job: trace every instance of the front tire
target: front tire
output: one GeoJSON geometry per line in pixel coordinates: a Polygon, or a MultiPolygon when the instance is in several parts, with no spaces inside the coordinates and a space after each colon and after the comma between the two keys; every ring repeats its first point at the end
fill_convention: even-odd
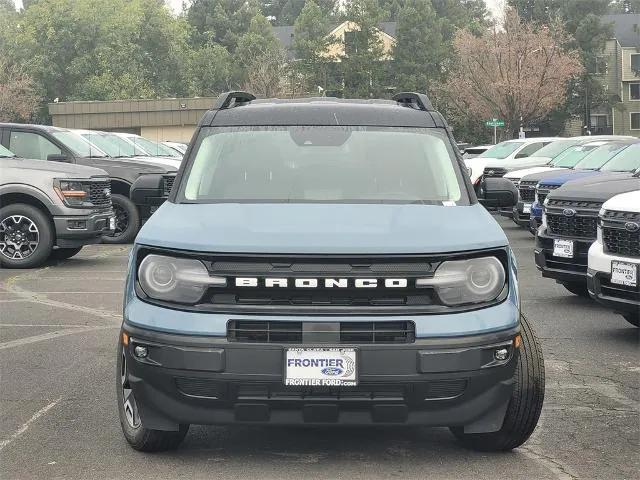
{"type": "Polygon", "coordinates": [[[164,431],[147,429],[143,426],[134,394],[129,383],[126,356],[122,344],[119,342],[118,353],[116,384],[118,395],[118,413],[124,437],[133,449],[144,452],[153,452],[171,450],[177,448],[186,436],[189,428],[189,424],[181,424],[178,431],[164,431]]]}
{"type": "Polygon", "coordinates": [[[114,193],[111,197],[115,216],[115,231],[110,235],[104,235],[102,238],[103,243],[110,244],[125,244],[133,242],[137,234],[140,227],[140,216],[137,207],[130,199],[123,195],[114,193]]]}
{"type": "Polygon", "coordinates": [[[451,428],[452,432],[462,444],[469,448],[481,451],[503,451],[515,449],[526,442],[536,427],[541,411],[544,399],[545,381],[545,372],[542,351],[534,332],[525,317],[521,315],[521,331],[522,343],[519,350],[514,379],[515,383],[513,391],[501,429],[497,432],[470,434],[465,434],[462,427],[451,428]]]}
{"type": "Polygon", "coordinates": [[[54,236],[54,229],[48,216],[39,209],[31,205],[19,203],[0,208],[0,266],[7,268],[33,268],[42,265],[49,257],[53,248],[54,236]]]}
{"type": "Polygon", "coordinates": [[[640,327],[640,313],[636,312],[637,313],[631,313],[623,314],[624,319],[631,324],[637,327],[640,327]]]}

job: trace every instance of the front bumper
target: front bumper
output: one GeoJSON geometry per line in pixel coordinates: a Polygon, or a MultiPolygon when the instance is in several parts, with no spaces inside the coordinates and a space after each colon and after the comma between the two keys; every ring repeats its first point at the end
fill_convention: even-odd
{"type": "Polygon", "coordinates": [[[536,266],[541,272],[543,277],[552,278],[561,283],[580,283],[586,281],[589,249],[594,240],[572,239],[574,243],[574,254],[573,258],[557,257],[553,255],[554,249],[554,238],[560,238],[547,235],[547,229],[539,229],[536,238],[536,245],[534,250],[536,266]]]}
{"type": "Polygon", "coordinates": [[[287,425],[379,425],[384,424],[442,426],[463,426],[468,433],[495,431],[501,427],[513,387],[513,378],[518,352],[512,345],[519,327],[500,332],[464,337],[421,339],[405,344],[373,344],[349,345],[358,349],[359,384],[355,387],[284,387],[284,352],[287,347],[331,346],[327,345],[288,345],[273,343],[239,343],[227,341],[226,337],[179,335],[138,328],[124,322],[123,329],[129,336],[129,344],[125,349],[130,381],[144,425],[149,429],[176,430],[179,424],[217,424],[250,423],[287,425]],[[497,362],[492,354],[499,347],[509,349],[507,360],[497,362]],[[132,354],[136,345],[145,345],[148,350],[147,358],[139,359],[132,354]]]}
{"type": "Polygon", "coordinates": [[[608,273],[589,269],[587,273],[587,285],[589,293],[594,299],[603,305],[617,312],[624,313],[636,313],[640,311],[640,288],[614,284],[610,282],[611,275],[608,273]]]}
{"type": "Polygon", "coordinates": [[[90,244],[99,243],[103,235],[108,234],[112,232],[110,219],[114,218],[114,213],[112,209],[108,209],[81,215],[75,215],[53,216],[56,235],[56,246],[60,248],[72,248],[90,244]]]}
{"type": "Polygon", "coordinates": [[[531,203],[525,203],[530,208],[528,212],[524,213],[525,202],[519,201],[515,207],[513,207],[513,219],[515,223],[522,227],[526,228],[529,224],[531,203]]]}

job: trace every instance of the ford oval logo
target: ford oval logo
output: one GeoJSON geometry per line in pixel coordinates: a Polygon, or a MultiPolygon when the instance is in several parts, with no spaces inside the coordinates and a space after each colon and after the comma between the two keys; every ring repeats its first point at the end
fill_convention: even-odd
{"type": "Polygon", "coordinates": [[[625,229],[631,232],[637,232],[639,229],[640,231],[640,226],[638,223],[632,222],[627,222],[625,225],[625,229]]]}
{"type": "Polygon", "coordinates": [[[576,211],[572,209],[564,209],[563,211],[563,215],[569,217],[571,217],[575,215],[576,213],[576,211]]]}
{"type": "Polygon", "coordinates": [[[338,367],[326,367],[321,370],[322,374],[331,376],[335,376],[339,375],[343,373],[343,369],[342,369],[338,367]]]}

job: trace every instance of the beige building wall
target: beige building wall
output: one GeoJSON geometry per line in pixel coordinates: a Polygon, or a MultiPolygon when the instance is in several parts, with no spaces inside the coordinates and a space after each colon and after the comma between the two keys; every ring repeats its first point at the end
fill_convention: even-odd
{"type": "Polygon", "coordinates": [[[144,137],[156,141],[169,141],[185,143],[189,143],[197,125],[184,125],[182,126],[165,126],[155,127],[153,126],[141,127],[139,134],[144,137]]]}
{"type": "MultiPolygon", "coordinates": [[[[327,36],[336,38],[336,42],[330,45],[325,55],[327,58],[334,58],[338,60],[345,55],[345,33],[359,30],[358,25],[352,22],[343,22],[343,23],[330,32],[327,36]]],[[[395,42],[394,38],[388,34],[382,31],[378,31],[378,36],[382,43],[384,59],[391,59],[391,56],[395,42]]]]}

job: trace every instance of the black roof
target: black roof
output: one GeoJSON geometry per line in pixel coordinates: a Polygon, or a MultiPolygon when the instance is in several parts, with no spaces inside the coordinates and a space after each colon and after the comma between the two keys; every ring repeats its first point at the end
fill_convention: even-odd
{"type": "Polygon", "coordinates": [[[607,15],[603,17],[603,23],[613,23],[614,38],[619,42],[622,47],[640,47],[640,14],[617,14],[613,15],[607,15]]]}
{"type": "Polygon", "coordinates": [[[444,123],[440,114],[407,107],[391,100],[355,100],[320,97],[318,98],[256,100],[240,106],[218,110],[211,110],[203,117],[201,125],[215,126],[274,125],[315,125],[334,126],[339,125],[413,127],[444,127],[444,123]]]}

